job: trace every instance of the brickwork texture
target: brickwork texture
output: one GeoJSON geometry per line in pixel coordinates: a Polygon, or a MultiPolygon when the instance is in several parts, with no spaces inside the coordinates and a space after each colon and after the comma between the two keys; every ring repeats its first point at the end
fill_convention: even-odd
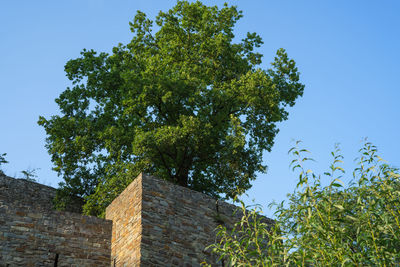
{"type": "MultiPolygon", "coordinates": [[[[233,215],[236,206],[216,200],[206,195],[156,178],[145,174],[141,174],[106,208],[106,220],[71,212],[53,211],[52,201],[55,195],[55,189],[44,185],[20,179],[0,176],[0,267],[25,266],[31,267],[36,266],[106,266],[119,267],[142,266],[198,266],[205,261],[216,266],[223,266],[205,247],[215,242],[216,227],[222,223],[229,228],[240,218],[240,214],[233,215]]],[[[80,208],[71,207],[75,212],[80,208]]]]}
{"type": "Polygon", "coordinates": [[[94,217],[81,215],[76,213],[56,211],[52,209],[52,200],[55,194],[55,189],[36,183],[24,180],[1,176],[0,181],[0,267],[23,266],[29,267],[38,266],[110,266],[110,247],[112,222],[94,217]]]}
{"type": "Polygon", "coordinates": [[[223,202],[219,202],[206,195],[144,174],[140,174],[133,183],[114,200],[106,210],[106,218],[113,221],[112,252],[112,258],[116,266],[199,266],[205,260],[215,266],[222,266],[222,263],[217,263],[215,256],[205,249],[209,245],[215,242],[215,230],[218,224],[222,223],[229,228],[240,218],[240,214],[233,215],[236,206],[223,202]]]}

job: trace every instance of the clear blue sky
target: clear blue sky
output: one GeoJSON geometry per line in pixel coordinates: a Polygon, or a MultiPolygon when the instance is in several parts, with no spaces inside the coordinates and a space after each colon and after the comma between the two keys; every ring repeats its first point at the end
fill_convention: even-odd
{"type": "MultiPolygon", "coordinates": [[[[252,189],[248,191],[249,197],[259,203],[265,205],[274,199],[278,201],[285,199],[287,193],[292,191],[296,182],[296,175],[291,172],[288,166],[291,159],[287,152],[295,140],[301,139],[317,161],[312,167],[320,171],[326,170],[330,161],[330,152],[336,142],[340,143],[345,157],[349,180],[354,159],[364,137],[376,144],[383,158],[400,168],[400,120],[400,76],[400,1],[292,1],[286,0],[266,1],[228,1],[228,3],[237,5],[244,15],[237,25],[236,36],[241,39],[247,31],[258,33],[265,41],[260,51],[264,56],[263,68],[268,68],[276,49],[283,47],[296,62],[301,73],[301,79],[306,86],[304,95],[290,111],[289,120],[279,124],[280,130],[271,153],[265,153],[264,160],[269,167],[268,175],[259,175],[252,189]]],[[[63,70],[65,62],[79,56],[79,52],[84,48],[108,52],[120,42],[126,43],[131,39],[128,23],[139,9],[153,18],[161,10],[168,10],[176,1],[157,0],[138,1],[73,0],[67,1],[1,1],[0,6],[0,78],[0,153],[7,153],[8,164],[2,168],[10,176],[21,176],[20,171],[29,168],[38,168],[39,181],[54,186],[62,179],[51,170],[52,164],[45,148],[45,131],[36,123],[40,114],[48,117],[59,112],[54,100],[69,84],[63,70]]],[[[222,4],[222,1],[203,1],[207,4],[222,4]]]]}

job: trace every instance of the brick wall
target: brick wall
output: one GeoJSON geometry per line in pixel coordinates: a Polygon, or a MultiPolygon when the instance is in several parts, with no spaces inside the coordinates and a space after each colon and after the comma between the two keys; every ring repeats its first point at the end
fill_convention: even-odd
{"type": "Polygon", "coordinates": [[[110,243],[112,222],[89,216],[83,216],[77,213],[54,211],[52,207],[52,200],[55,194],[55,189],[50,187],[20,179],[16,179],[0,175],[0,266],[54,266],[56,260],[59,266],[110,266],[110,243]]]}

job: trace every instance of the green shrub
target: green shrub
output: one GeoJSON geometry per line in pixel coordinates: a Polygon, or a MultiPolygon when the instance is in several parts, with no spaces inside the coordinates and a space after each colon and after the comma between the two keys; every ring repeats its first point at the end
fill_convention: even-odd
{"type": "Polygon", "coordinates": [[[340,179],[345,171],[339,166],[342,162],[342,157],[338,148],[332,153],[333,161],[329,169],[324,175],[329,178],[329,183],[325,186],[321,181],[321,175],[316,175],[313,171],[305,169],[304,164],[311,159],[304,156],[308,151],[298,148],[299,141],[296,147],[290,150],[295,159],[291,163],[293,170],[299,170],[299,181],[294,192],[288,195],[288,202],[276,205],[275,223],[272,227],[262,222],[259,216],[261,211],[258,205],[249,210],[243,203],[241,209],[244,213],[241,221],[236,224],[233,230],[228,230],[221,225],[218,229],[218,242],[209,247],[215,253],[219,255],[220,259],[233,266],[363,266],[367,265],[378,266],[400,266],[400,177],[398,169],[391,167],[377,155],[377,150],[375,146],[367,142],[361,150],[358,164],[353,173],[353,180],[348,186],[344,186],[340,179]]]}

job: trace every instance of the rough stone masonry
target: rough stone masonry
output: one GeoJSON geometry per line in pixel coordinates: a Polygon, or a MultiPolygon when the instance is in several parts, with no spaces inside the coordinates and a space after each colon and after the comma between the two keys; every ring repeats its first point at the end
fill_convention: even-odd
{"type": "Polygon", "coordinates": [[[0,176],[0,267],[10,266],[111,266],[186,266],[199,266],[205,259],[214,266],[222,266],[205,248],[215,241],[215,230],[221,217],[228,228],[240,217],[232,214],[236,207],[224,202],[219,202],[206,195],[141,173],[106,209],[106,220],[76,213],[56,211],[52,209],[52,200],[55,194],[54,188],[21,179],[0,176]]]}
{"type": "Polygon", "coordinates": [[[33,182],[4,176],[0,176],[0,266],[73,266],[109,266],[110,258],[110,243],[112,222],[94,217],[81,215],[77,213],[57,211],[53,210],[52,201],[55,195],[55,189],[33,182]]]}

